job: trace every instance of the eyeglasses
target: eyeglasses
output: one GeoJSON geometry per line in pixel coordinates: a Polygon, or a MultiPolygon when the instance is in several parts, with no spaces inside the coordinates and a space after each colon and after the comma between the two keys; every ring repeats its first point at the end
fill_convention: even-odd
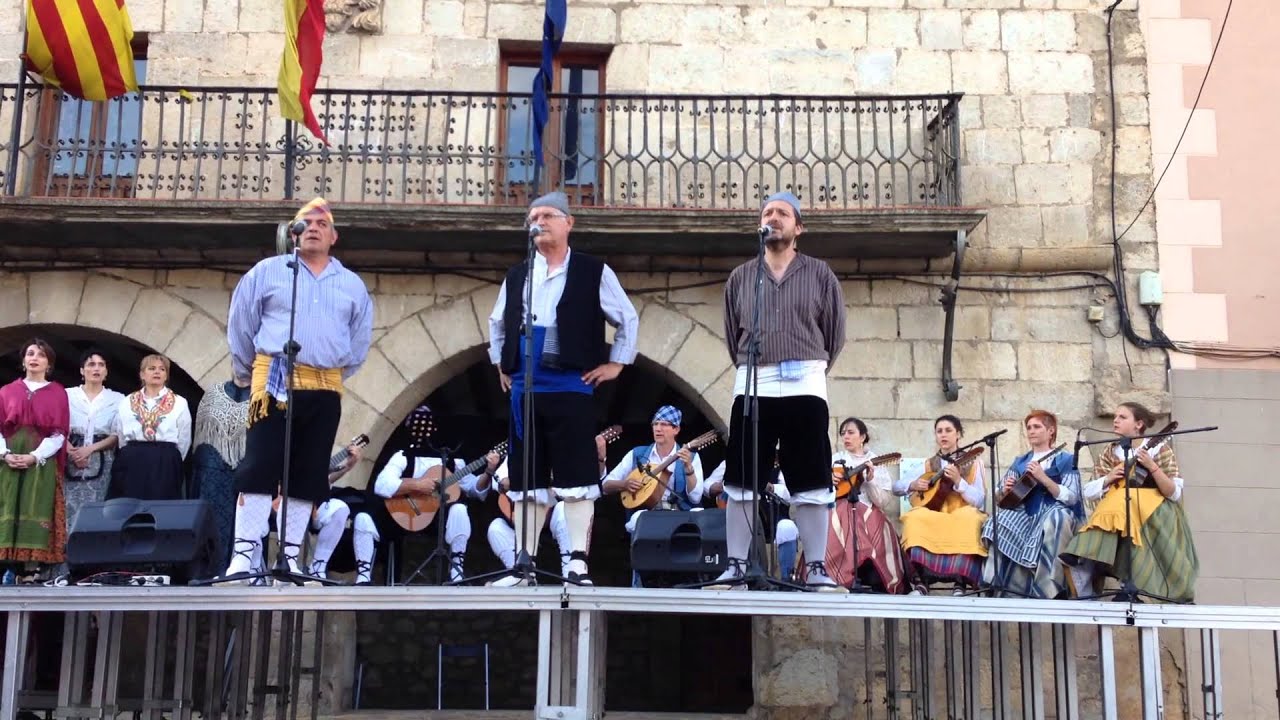
{"type": "Polygon", "coordinates": [[[558,211],[548,211],[531,215],[526,218],[524,227],[527,229],[536,224],[541,224],[554,219],[564,218],[568,216],[558,211]]]}

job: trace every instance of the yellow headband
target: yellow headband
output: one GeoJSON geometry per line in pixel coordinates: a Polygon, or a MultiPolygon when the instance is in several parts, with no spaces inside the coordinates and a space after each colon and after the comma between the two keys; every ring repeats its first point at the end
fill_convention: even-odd
{"type": "Polygon", "coordinates": [[[321,197],[316,197],[301,208],[295,216],[294,221],[302,219],[308,215],[315,212],[321,213],[324,217],[331,225],[335,222],[328,201],[321,197]]]}

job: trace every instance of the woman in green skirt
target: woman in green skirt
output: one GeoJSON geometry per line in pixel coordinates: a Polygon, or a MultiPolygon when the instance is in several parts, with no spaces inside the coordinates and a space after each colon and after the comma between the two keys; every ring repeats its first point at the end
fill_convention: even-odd
{"type": "MultiPolygon", "coordinates": [[[[1116,442],[1107,447],[1095,464],[1095,479],[1083,486],[1085,500],[1098,500],[1095,508],[1077,536],[1072,539],[1060,557],[1068,567],[1077,598],[1095,594],[1094,582],[1101,574],[1132,582],[1137,591],[1175,602],[1191,602],[1198,571],[1198,561],[1182,499],[1184,482],[1168,437],[1151,441],[1134,441],[1126,452],[1116,442]],[[1126,458],[1134,461],[1126,512],[1125,472],[1126,458]]],[[[1155,415],[1140,403],[1124,402],[1115,409],[1113,432],[1130,438],[1152,432],[1155,415]]]]}
{"type": "Polygon", "coordinates": [[[69,430],[69,407],[65,387],[48,379],[56,359],[53,349],[44,340],[34,339],[24,344],[22,366],[25,376],[0,388],[0,544],[0,564],[13,571],[19,582],[36,580],[41,566],[52,566],[64,561],[66,533],[63,485],[66,452],[64,446],[69,430]]]}

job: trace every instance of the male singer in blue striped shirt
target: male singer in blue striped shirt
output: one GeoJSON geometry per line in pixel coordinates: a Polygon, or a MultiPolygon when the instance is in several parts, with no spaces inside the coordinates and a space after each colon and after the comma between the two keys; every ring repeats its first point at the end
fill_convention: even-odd
{"type": "Polygon", "coordinates": [[[236,470],[237,503],[232,558],[224,577],[248,574],[254,549],[267,534],[270,510],[282,480],[284,453],[290,452],[290,469],[287,503],[287,526],[278,520],[282,550],[292,572],[299,572],[297,558],[314,505],[329,499],[328,462],[341,416],[342,383],[361,367],[369,351],[372,328],[372,302],[361,278],[329,254],[339,237],[328,202],[317,197],[300,210],[294,220],[305,220],[306,227],[298,239],[299,260],[294,337],[300,348],[295,364],[293,432],[290,447],[285,447],[284,427],[287,384],[285,349],[289,329],[293,276],[289,254],[263,259],[241,278],[233,294],[228,323],[228,336],[235,377],[250,384],[250,403],[245,457],[236,470]]]}

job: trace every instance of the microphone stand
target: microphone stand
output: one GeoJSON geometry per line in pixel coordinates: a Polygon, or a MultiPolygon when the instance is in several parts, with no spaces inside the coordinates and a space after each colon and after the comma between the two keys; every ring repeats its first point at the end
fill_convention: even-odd
{"type": "Polygon", "coordinates": [[[758,235],[758,246],[756,268],[755,293],[747,355],[742,414],[750,424],[750,442],[741,444],[742,466],[750,482],[742,485],[751,489],[750,511],[752,540],[748,547],[747,567],[743,576],[723,581],[711,581],[677,586],[687,588],[700,588],[713,585],[744,586],[748,589],[761,590],[777,589],[808,590],[806,586],[771,577],[762,565],[757,543],[763,543],[763,525],[759,513],[760,498],[763,491],[759,484],[759,416],[758,369],[761,350],[761,309],[765,276],[765,247],[770,231],[762,227],[758,235]]]}
{"type": "MultiPolygon", "coordinates": [[[[851,584],[848,589],[850,593],[871,593],[873,589],[860,583],[860,564],[857,532],[858,516],[857,502],[862,494],[862,483],[854,483],[852,478],[847,477],[848,464],[842,459],[839,463],[843,468],[847,478],[850,483],[850,489],[847,500],[851,509],[851,520],[850,531],[852,543],[853,562],[851,584]]],[[[870,465],[863,472],[870,470],[870,465]]],[[[827,568],[829,575],[832,568],[827,568]]],[[[872,504],[869,498],[868,505],[872,504]]],[[[861,482],[868,482],[868,479],[861,482]]]]}
{"type": "MultiPolygon", "coordinates": [[[[1132,452],[1132,441],[1158,437],[1169,437],[1177,435],[1201,433],[1218,430],[1217,425],[1177,431],[1129,436],[1121,435],[1117,440],[1076,441],[1076,455],[1081,447],[1114,442],[1123,452],[1124,474],[1121,481],[1124,485],[1125,519],[1125,539],[1132,544],[1133,540],[1131,490],[1132,486],[1129,480],[1137,461],[1136,452],[1132,452]]],[[[1126,577],[1121,580],[1121,586],[1118,590],[1101,592],[1094,596],[1077,598],[1081,599],[1099,599],[1111,596],[1115,602],[1142,603],[1143,597],[1171,604],[1187,604],[1187,603],[1137,589],[1132,579],[1132,563],[1130,561],[1126,577]]]]}
{"type": "MultiPolygon", "coordinates": [[[[993,538],[992,547],[994,554],[993,567],[994,577],[999,579],[1002,560],[1000,548],[999,504],[997,500],[997,491],[999,474],[998,469],[998,454],[996,438],[1005,433],[1008,429],[1003,429],[988,434],[978,441],[986,445],[988,453],[991,458],[990,487],[990,495],[992,502],[992,514],[991,518],[993,538]]],[[[987,589],[989,595],[994,597],[996,589],[1004,590],[993,585],[987,589]]]]}
{"type": "MultiPolygon", "coordinates": [[[[409,586],[414,579],[420,576],[428,565],[438,557],[443,558],[444,566],[438,585],[456,584],[451,579],[451,554],[446,541],[446,528],[448,517],[444,488],[437,487],[437,494],[440,498],[441,506],[434,521],[437,527],[437,545],[432,551],[401,584],[409,586]]],[[[424,441],[424,446],[441,459],[441,483],[453,473],[451,462],[454,455],[462,446],[461,442],[452,447],[442,445],[438,447],[429,441],[424,441]]]]}

